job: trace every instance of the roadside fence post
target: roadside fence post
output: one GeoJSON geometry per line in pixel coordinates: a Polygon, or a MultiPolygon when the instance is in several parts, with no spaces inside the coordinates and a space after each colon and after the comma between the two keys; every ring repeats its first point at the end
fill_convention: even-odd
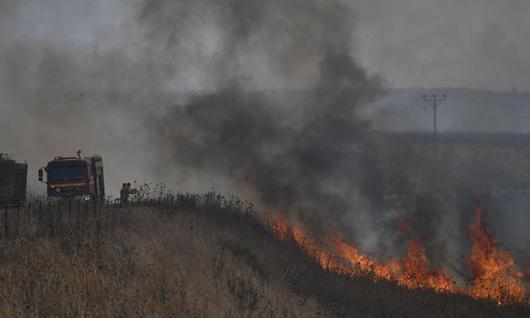
{"type": "Polygon", "coordinates": [[[8,209],[7,205],[4,209],[4,239],[7,239],[8,233],[8,209]]]}
{"type": "Polygon", "coordinates": [[[20,218],[20,205],[17,205],[16,214],[16,227],[15,234],[17,238],[19,235],[20,218]]]}

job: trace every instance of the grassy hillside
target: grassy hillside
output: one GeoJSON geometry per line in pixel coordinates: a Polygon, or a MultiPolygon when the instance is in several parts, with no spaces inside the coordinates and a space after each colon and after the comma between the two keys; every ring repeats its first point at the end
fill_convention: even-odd
{"type": "Polygon", "coordinates": [[[121,209],[113,206],[97,207],[86,205],[40,206],[34,203],[25,210],[12,211],[2,223],[3,237],[0,259],[0,317],[327,317],[521,317],[530,315],[530,308],[504,307],[458,295],[444,295],[424,290],[409,291],[384,282],[374,283],[370,278],[348,278],[324,271],[292,243],[279,240],[263,225],[247,206],[235,199],[228,200],[212,193],[202,196],[177,196],[176,200],[155,202],[121,209]]]}

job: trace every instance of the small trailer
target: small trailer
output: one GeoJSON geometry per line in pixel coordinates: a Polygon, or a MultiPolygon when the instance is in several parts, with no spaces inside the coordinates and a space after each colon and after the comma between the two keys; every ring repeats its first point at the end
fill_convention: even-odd
{"type": "Polygon", "coordinates": [[[24,205],[26,200],[27,184],[27,173],[28,167],[27,163],[19,163],[6,154],[0,153],[0,207],[11,207],[24,205]]]}

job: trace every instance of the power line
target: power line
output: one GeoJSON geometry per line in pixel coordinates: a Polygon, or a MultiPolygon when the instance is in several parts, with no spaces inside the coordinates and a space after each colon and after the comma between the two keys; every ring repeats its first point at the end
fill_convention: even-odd
{"type": "Polygon", "coordinates": [[[432,95],[424,95],[422,96],[424,103],[430,103],[433,109],[433,153],[434,175],[434,185],[437,189],[438,174],[437,151],[437,110],[438,106],[448,98],[445,94],[440,95],[434,94],[432,95]]]}

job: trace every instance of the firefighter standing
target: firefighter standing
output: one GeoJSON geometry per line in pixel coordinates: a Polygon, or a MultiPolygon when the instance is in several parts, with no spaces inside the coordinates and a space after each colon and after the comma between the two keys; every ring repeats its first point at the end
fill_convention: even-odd
{"type": "Polygon", "coordinates": [[[129,204],[128,203],[130,192],[130,183],[123,183],[120,192],[120,207],[125,207],[129,204]]]}

